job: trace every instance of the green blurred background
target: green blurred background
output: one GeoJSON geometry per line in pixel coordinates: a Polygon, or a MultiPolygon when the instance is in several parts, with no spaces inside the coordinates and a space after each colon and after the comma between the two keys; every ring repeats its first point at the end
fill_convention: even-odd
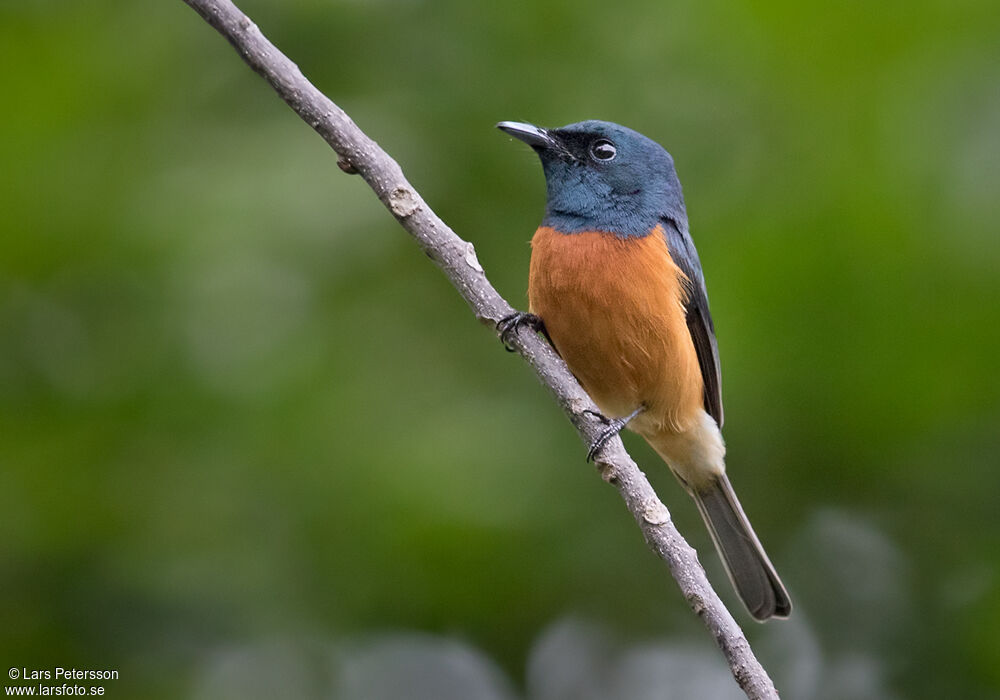
{"type": "MultiPolygon", "coordinates": [[[[735,688],[720,657],[611,489],[583,462],[584,447],[524,363],[501,348],[360,180],[340,173],[334,155],[185,4],[45,1],[0,4],[0,57],[4,70],[0,147],[0,658],[4,666],[117,668],[122,679],[106,683],[108,697],[569,698],[731,697],[735,688]]],[[[664,144],[675,157],[708,283],[720,343],[730,475],[798,606],[791,621],[759,626],[739,610],[693,506],[641,439],[627,439],[787,698],[1000,698],[1000,373],[1000,14],[992,0],[869,3],[537,2],[246,0],[242,5],[268,36],[395,158],[434,209],[475,247],[492,282],[517,306],[524,307],[530,237],[544,206],[542,172],[530,150],[492,128],[502,118],[555,126],[591,117],[623,122],[664,144]]]]}

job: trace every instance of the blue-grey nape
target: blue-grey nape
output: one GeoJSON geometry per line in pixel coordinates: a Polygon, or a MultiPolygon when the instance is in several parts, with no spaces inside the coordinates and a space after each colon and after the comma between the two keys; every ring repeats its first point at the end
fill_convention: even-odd
{"type": "Polygon", "coordinates": [[[664,220],[674,221],[679,228],[687,230],[687,223],[682,191],[671,156],[662,146],[632,129],[610,122],[589,120],[554,129],[548,129],[517,122],[501,122],[497,127],[532,146],[541,159],[547,185],[547,205],[542,224],[564,233],[600,230],[623,236],[645,236],[664,220]]]}

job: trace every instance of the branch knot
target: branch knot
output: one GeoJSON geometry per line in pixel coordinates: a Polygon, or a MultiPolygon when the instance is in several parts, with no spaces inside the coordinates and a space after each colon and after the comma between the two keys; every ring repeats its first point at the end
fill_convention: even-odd
{"type": "Polygon", "coordinates": [[[392,212],[397,218],[405,218],[411,216],[419,207],[419,201],[418,197],[414,191],[406,187],[397,187],[389,193],[389,205],[392,212]]]}
{"type": "MultiPolygon", "coordinates": [[[[356,168],[346,157],[341,155],[338,159],[337,162],[338,167],[345,173],[353,175],[359,173],[356,168]]],[[[313,125],[315,129],[318,124],[322,123],[318,117],[317,122],[313,125]]]]}
{"type": "Polygon", "coordinates": [[[669,511],[663,503],[657,499],[649,499],[642,504],[642,517],[645,522],[651,525],[657,526],[665,524],[670,521],[671,517],[669,511]]]}

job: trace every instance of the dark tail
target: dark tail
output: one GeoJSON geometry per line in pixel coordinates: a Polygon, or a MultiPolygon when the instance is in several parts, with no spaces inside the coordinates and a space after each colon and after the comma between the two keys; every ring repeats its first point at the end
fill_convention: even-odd
{"type": "Polygon", "coordinates": [[[772,617],[787,618],[791,611],[791,602],[783,585],[752,528],[725,474],[706,488],[692,493],[736,591],[749,612],[757,621],[765,621],[772,617]]]}

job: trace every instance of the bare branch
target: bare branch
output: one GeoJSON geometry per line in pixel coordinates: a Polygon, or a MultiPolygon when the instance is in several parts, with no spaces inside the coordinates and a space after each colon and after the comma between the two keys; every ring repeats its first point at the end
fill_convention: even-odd
{"type": "MultiPolygon", "coordinates": [[[[471,243],[459,238],[430,208],[405,178],[398,164],[354,124],[350,117],[305,78],[297,66],[276,48],[230,0],[184,0],[233,45],[249,66],[263,77],[303,120],[318,132],[339,156],[338,164],[345,172],[360,174],[383,203],[450,280],[481,322],[494,325],[515,310],[488,282],[471,243]]],[[[669,512],[626,451],[619,437],[613,438],[595,460],[603,478],[616,487],[642,531],[647,543],[667,564],[688,603],[715,638],[737,682],[750,699],[770,699],[779,697],[771,680],[754,655],[742,631],[711,586],[695,552],[675,529],[669,512]]],[[[554,350],[534,332],[522,330],[511,340],[514,348],[531,364],[541,381],[555,397],[587,445],[593,442],[604,425],[586,412],[598,410],[554,350]]]]}

